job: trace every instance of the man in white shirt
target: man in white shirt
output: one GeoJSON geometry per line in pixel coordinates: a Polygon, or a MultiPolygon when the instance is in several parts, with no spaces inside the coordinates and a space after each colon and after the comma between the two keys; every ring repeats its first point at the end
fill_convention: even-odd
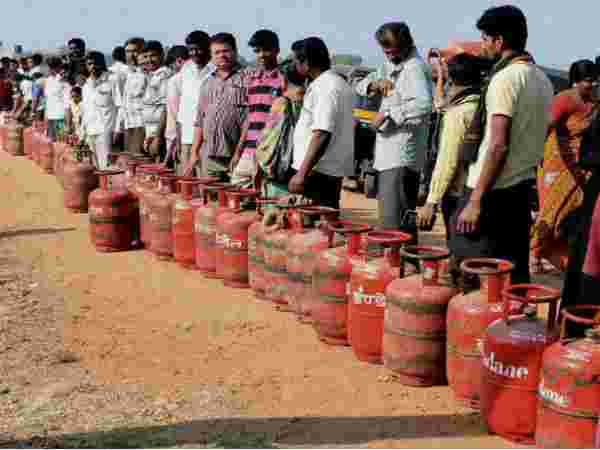
{"type": "Polygon", "coordinates": [[[143,99],[143,116],[145,132],[145,141],[144,148],[152,156],[160,160],[164,159],[165,153],[164,133],[166,126],[167,100],[167,87],[168,81],[171,76],[171,69],[167,66],[163,65],[163,55],[164,51],[161,43],[157,41],[148,41],[144,50],[146,63],[144,68],[147,74],[147,84],[143,99]]]}
{"type": "Polygon", "coordinates": [[[144,132],[143,109],[143,97],[145,93],[147,82],[147,77],[142,68],[138,64],[138,58],[145,46],[145,40],[141,38],[131,38],[126,43],[125,48],[126,58],[129,69],[124,85],[118,121],[117,122],[117,132],[124,131],[126,147],[128,152],[136,154],[142,154],[145,136],[144,132]]]}
{"type": "MultiPolygon", "coordinates": [[[[125,84],[127,77],[130,72],[130,68],[126,63],[126,57],[125,48],[122,46],[118,46],[113,49],[112,55],[113,63],[108,70],[117,77],[119,85],[119,100],[118,105],[120,111],[122,104],[125,84]]],[[[125,144],[123,133],[117,132],[114,139],[114,146],[123,149],[125,144]]],[[[121,124],[117,124],[116,131],[120,131],[124,128],[121,120],[121,124]]],[[[122,118],[122,114],[118,114],[118,121],[122,118]]]]}
{"type": "Polygon", "coordinates": [[[191,158],[191,150],[194,139],[195,129],[194,125],[196,120],[198,104],[200,96],[200,91],[203,85],[214,71],[214,66],[209,63],[210,57],[210,36],[206,33],[202,31],[194,31],[188,35],[185,42],[189,53],[190,59],[183,67],[181,73],[181,98],[177,118],[179,134],[181,145],[180,152],[178,156],[179,165],[182,169],[187,166],[191,158]]]}
{"type": "Polygon", "coordinates": [[[472,121],[461,152],[469,165],[466,194],[459,204],[458,213],[452,225],[456,230],[451,239],[451,248],[458,257],[490,257],[509,260],[516,266],[510,275],[512,283],[528,283],[530,279],[529,264],[529,244],[531,221],[530,194],[535,185],[536,168],[542,158],[550,115],[553,88],[550,81],[525,50],[528,35],[527,22],[521,10],[512,5],[487,9],[477,23],[477,28],[481,31],[484,55],[496,63],[491,72],[489,84],[484,90],[478,111],[484,111],[472,121]]]}
{"type": "Polygon", "coordinates": [[[117,100],[119,93],[118,80],[116,76],[107,70],[104,54],[97,52],[90,52],[86,58],[86,62],[90,75],[83,88],[83,124],[88,141],[96,156],[99,169],[106,169],[108,165],[108,155],[112,147],[112,139],[117,117],[117,100]]]}
{"type": "Polygon", "coordinates": [[[307,196],[320,205],[338,209],[343,176],[353,175],[354,167],[354,138],[353,93],[349,84],[331,69],[329,52],[324,42],[318,37],[310,37],[294,44],[292,48],[298,72],[312,80],[307,90],[300,115],[295,128],[293,141],[294,145],[293,168],[295,172],[288,185],[290,192],[307,196]]]}
{"type": "Polygon", "coordinates": [[[167,115],[166,126],[164,135],[166,143],[167,154],[163,162],[166,166],[172,162],[178,175],[183,175],[184,166],[180,162],[178,158],[179,156],[180,143],[178,139],[177,124],[177,117],[181,100],[182,78],[182,69],[189,57],[189,50],[184,46],[174,46],[169,51],[167,58],[167,65],[169,65],[174,73],[168,81],[167,86],[167,115]]]}
{"type": "Polygon", "coordinates": [[[48,139],[53,142],[57,139],[57,134],[64,130],[66,96],[68,89],[68,85],[63,76],[63,64],[59,58],[53,57],[48,59],[47,63],[49,70],[49,74],[43,85],[44,94],[46,99],[45,113],[48,125],[48,139]]]}

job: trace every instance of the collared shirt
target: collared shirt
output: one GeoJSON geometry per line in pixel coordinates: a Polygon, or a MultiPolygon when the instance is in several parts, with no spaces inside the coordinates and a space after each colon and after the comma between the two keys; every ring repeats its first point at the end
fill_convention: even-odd
{"type": "Polygon", "coordinates": [[[242,149],[249,154],[253,155],[262,134],[262,131],[274,100],[282,95],[284,87],[285,80],[283,75],[279,69],[275,69],[270,71],[259,70],[253,71],[250,75],[248,90],[248,114],[246,119],[247,127],[247,131],[242,149]]]}
{"type": "Polygon", "coordinates": [[[430,71],[415,49],[411,56],[400,64],[396,65],[388,61],[375,72],[370,74],[356,86],[356,93],[366,97],[369,84],[374,81],[385,79],[391,81],[394,86],[393,91],[386,97],[382,98],[380,112],[389,112],[390,118],[382,127],[376,138],[374,169],[381,171],[399,167],[408,167],[419,170],[423,167],[427,145],[429,130],[429,120],[432,109],[433,95],[433,85],[430,71]]]}
{"type": "Polygon", "coordinates": [[[231,157],[240,140],[247,101],[247,95],[251,72],[238,66],[226,80],[218,77],[216,72],[209,77],[202,88],[198,104],[198,111],[195,126],[203,130],[203,142],[201,152],[206,156],[212,158],[224,158],[231,157]]]}
{"type": "Polygon", "coordinates": [[[261,139],[264,127],[274,100],[283,94],[285,79],[279,68],[269,71],[257,69],[251,73],[249,82],[248,95],[247,116],[244,127],[246,130],[244,140],[241,144],[241,153],[240,160],[232,175],[232,184],[250,184],[254,177],[256,170],[256,149],[261,139]]]}
{"type": "Polygon", "coordinates": [[[442,119],[438,156],[432,176],[427,202],[433,204],[439,204],[446,193],[462,194],[466,178],[466,170],[460,156],[460,147],[464,141],[464,137],[478,106],[479,95],[469,95],[456,105],[447,107],[442,119]]]}
{"type": "Polygon", "coordinates": [[[200,70],[196,63],[190,60],[182,68],[181,100],[177,117],[177,121],[181,126],[181,140],[183,145],[192,145],[194,137],[194,125],[198,110],[198,102],[200,95],[201,88],[215,70],[214,66],[210,63],[200,70]]]}
{"type": "Polygon", "coordinates": [[[44,86],[44,91],[46,99],[46,115],[49,120],[59,120],[65,118],[65,98],[68,85],[61,75],[49,75],[46,80],[44,86]]]}
{"type": "Polygon", "coordinates": [[[554,93],[552,84],[542,70],[534,64],[524,63],[516,63],[510,65],[493,76],[488,88],[486,98],[487,120],[483,140],[479,148],[477,161],[469,166],[467,186],[472,189],[476,187],[484,165],[485,160],[492,146],[492,119],[494,115],[501,115],[512,118],[511,122],[508,151],[505,162],[491,189],[508,188],[527,180],[534,179],[537,166],[543,158],[547,131],[550,120],[551,105],[554,93]]]}
{"type": "Polygon", "coordinates": [[[182,92],[182,73],[180,70],[170,78],[167,83],[167,122],[165,132],[165,138],[170,141],[176,139],[177,135],[177,118],[182,92]]]}
{"type": "Polygon", "coordinates": [[[82,90],[83,97],[82,104],[83,124],[86,134],[92,136],[114,131],[117,115],[117,105],[116,100],[118,96],[118,80],[115,75],[107,71],[96,80],[88,78],[82,90]]]}
{"type": "Polygon", "coordinates": [[[147,84],[143,99],[143,114],[144,126],[146,130],[146,137],[157,136],[159,131],[162,114],[166,111],[167,105],[167,85],[172,73],[168,67],[164,66],[147,75],[147,84]]]}
{"type": "Polygon", "coordinates": [[[314,131],[321,130],[331,133],[331,138],[325,152],[313,169],[318,172],[329,176],[340,177],[352,175],[354,171],[354,141],[353,94],[352,89],[344,79],[332,70],[326,70],[309,85],[305,95],[300,116],[295,126],[293,141],[294,145],[293,168],[299,171],[306,156],[314,131]]]}
{"type": "Polygon", "coordinates": [[[126,79],[123,90],[122,109],[122,116],[123,124],[125,129],[144,127],[143,108],[143,100],[147,84],[147,76],[141,67],[132,67],[126,79]]]}

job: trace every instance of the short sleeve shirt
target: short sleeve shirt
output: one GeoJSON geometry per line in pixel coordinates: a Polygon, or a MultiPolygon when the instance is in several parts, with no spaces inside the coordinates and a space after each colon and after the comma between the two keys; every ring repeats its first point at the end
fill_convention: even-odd
{"type": "Polygon", "coordinates": [[[477,161],[470,166],[467,184],[468,188],[475,188],[482,170],[484,162],[491,146],[491,125],[493,115],[503,115],[511,118],[511,125],[507,160],[492,189],[511,187],[523,181],[535,178],[535,169],[543,157],[544,145],[550,118],[551,105],[553,97],[553,86],[543,71],[533,64],[514,63],[495,75],[490,82],[486,98],[487,118],[483,141],[480,147],[477,161]]]}
{"type": "Polygon", "coordinates": [[[330,69],[322,74],[311,83],[307,90],[300,115],[294,131],[294,154],[293,169],[299,170],[305,158],[314,131],[321,130],[331,133],[331,139],[324,154],[314,168],[317,172],[327,175],[340,177],[354,174],[354,129],[353,106],[353,91],[344,79],[330,69]]]}
{"type": "Polygon", "coordinates": [[[203,142],[202,153],[211,158],[220,157],[231,157],[240,140],[243,122],[246,114],[247,96],[251,73],[244,69],[240,68],[226,79],[220,79],[215,72],[210,76],[202,87],[198,105],[197,116],[195,126],[203,130],[203,142]]]}

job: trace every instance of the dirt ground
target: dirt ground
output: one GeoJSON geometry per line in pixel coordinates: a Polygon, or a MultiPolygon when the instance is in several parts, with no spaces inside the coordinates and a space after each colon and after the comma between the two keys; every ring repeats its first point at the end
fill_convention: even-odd
{"type": "MultiPolygon", "coordinates": [[[[71,214],[62,207],[62,193],[54,177],[43,174],[33,162],[0,152],[0,183],[3,195],[0,211],[0,447],[234,447],[247,446],[304,447],[449,447],[453,448],[508,447],[512,444],[487,434],[477,413],[457,405],[447,387],[417,389],[400,386],[384,367],[358,363],[349,348],[331,348],[319,343],[312,328],[298,323],[290,314],[277,312],[272,305],[256,301],[248,290],[232,290],[171,263],[157,262],[145,251],[110,254],[95,253],[88,238],[88,216],[71,214]]],[[[374,203],[354,194],[344,193],[344,204],[352,216],[365,220],[374,218],[374,203]]],[[[428,239],[437,239],[439,228],[428,239]]]]}

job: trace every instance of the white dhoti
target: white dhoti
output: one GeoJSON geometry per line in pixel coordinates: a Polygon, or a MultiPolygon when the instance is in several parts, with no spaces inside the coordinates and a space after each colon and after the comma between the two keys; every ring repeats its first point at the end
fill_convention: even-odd
{"type": "Polygon", "coordinates": [[[111,151],[112,147],[112,141],[113,133],[110,131],[108,131],[98,135],[93,135],[89,136],[89,141],[91,149],[95,154],[99,170],[105,170],[108,166],[108,155],[111,151]]]}

